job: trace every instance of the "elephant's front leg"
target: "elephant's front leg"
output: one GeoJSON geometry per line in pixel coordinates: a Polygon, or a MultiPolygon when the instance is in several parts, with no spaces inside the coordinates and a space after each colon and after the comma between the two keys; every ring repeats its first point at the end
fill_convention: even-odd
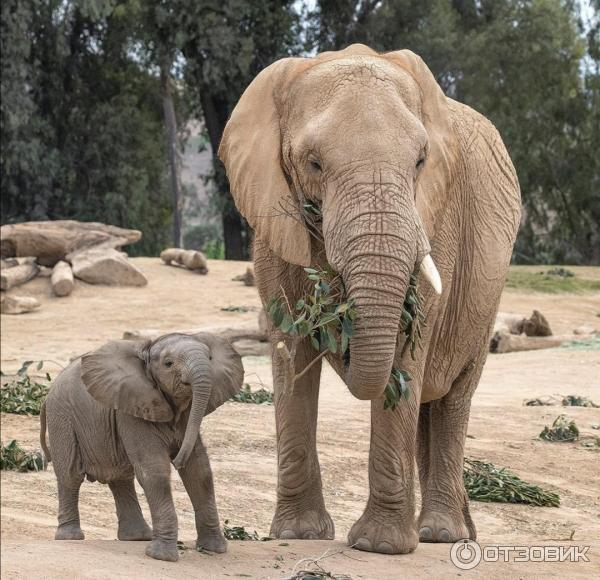
{"type": "MultiPolygon", "coordinates": [[[[273,377],[274,381],[278,460],[278,479],[276,512],[271,525],[271,536],[283,539],[334,539],[334,524],[325,507],[322,492],[320,469],[316,447],[316,431],[321,360],[317,361],[295,385],[292,392],[284,392],[284,369],[278,354],[273,355],[273,377]]],[[[310,345],[302,344],[298,346],[295,362],[296,373],[301,372],[317,355],[310,345]]]]}
{"type": "Polygon", "coordinates": [[[227,542],[222,533],[215,499],[213,479],[209,459],[205,448],[199,436],[193,451],[184,468],[179,470],[179,474],[194,507],[197,536],[196,545],[198,549],[203,548],[211,552],[222,553],[227,552],[227,542]]]}
{"type": "Polygon", "coordinates": [[[370,494],[366,508],[362,516],[353,526],[348,536],[349,545],[361,550],[392,554],[412,552],[418,544],[418,536],[415,525],[415,504],[414,487],[416,435],[418,408],[417,397],[413,391],[407,400],[401,399],[395,410],[384,410],[382,398],[373,400],[371,406],[371,438],[369,462],[369,478],[370,494]]]}

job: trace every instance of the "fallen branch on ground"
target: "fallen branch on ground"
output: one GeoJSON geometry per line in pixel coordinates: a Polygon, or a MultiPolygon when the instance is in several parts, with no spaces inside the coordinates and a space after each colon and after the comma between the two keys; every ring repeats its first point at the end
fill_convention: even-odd
{"type": "Polygon", "coordinates": [[[465,458],[463,472],[464,484],[470,499],[484,502],[517,503],[539,506],[558,507],[560,503],[560,496],[556,493],[545,490],[536,485],[525,482],[505,468],[499,468],[487,462],[465,458]]]}

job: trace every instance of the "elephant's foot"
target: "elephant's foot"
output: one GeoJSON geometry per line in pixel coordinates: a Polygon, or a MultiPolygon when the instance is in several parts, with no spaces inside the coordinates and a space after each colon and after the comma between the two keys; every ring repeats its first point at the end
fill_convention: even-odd
{"type": "Polygon", "coordinates": [[[462,513],[454,513],[423,510],[419,518],[419,535],[420,541],[425,542],[452,543],[462,539],[476,539],[476,535],[474,529],[470,530],[466,523],[462,513]]]}
{"type": "Polygon", "coordinates": [[[225,553],[227,550],[227,542],[220,529],[214,530],[198,531],[198,537],[196,543],[196,548],[199,549],[201,548],[207,551],[217,553],[225,553]]]}
{"type": "Polygon", "coordinates": [[[270,536],[281,539],[318,539],[333,540],[335,535],[334,524],[324,505],[322,497],[315,497],[309,498],[299,496],[295,498],[278,499],[276,512],[272,521],[270,532],[270,536]]]}
{"type": "Polygon", "coordinates": [[[141,520],[119,522],[119,524],[117,536],[119,541],[148,541],[152,539],[152,530],[142,518],[141,520]]]}
{"type": "Polygon", "coordinates": [[[155,559],[172,562],[176,562],[179,558],[176,541],[167,541],[156,538],[150,542],[146,548],[145,554],[155,559]]]}
{"type": "Polygon", "coordinates": [[[402,554],[409,553],[415,550],[419,542],[418,536],[412,518],[408,519],[403,517],[396,511],[388,510],[367,506],[362,516],[353,526],[348,535],[348,544],[358,550],[388,554],[402,554]]]}
{"type": "Polygon", "coordinates": [[[80,527],[80,522],[69,522],[64,524],[59,525],[56,531],[55,536],[55,540],[84,540],[85,536],[80,527]]]}

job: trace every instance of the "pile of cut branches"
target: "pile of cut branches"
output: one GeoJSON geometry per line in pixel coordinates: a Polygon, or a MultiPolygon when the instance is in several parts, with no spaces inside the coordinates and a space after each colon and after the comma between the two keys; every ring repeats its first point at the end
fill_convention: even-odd
{"type": "Polygon", "coordinates": [[[44,469],[44,460],[42,455],[39,451],[33,452],[28,452],[22,448],[16,440],[12,440],[6,445],[0,445],[0,470],[15,470],[20,472],[35,471],[39,471],[44,469]]]}
{"type": "Polygon", "coordinates": [[[580,432],[577,426],[573,420],[569,420],[564,414],[560,414],[554,421],[551,427],[545,426],[542,432],[540,433],[539,438],[546,441],[555,442],[569,442],[578,440],[580,432]]]}
{"type": "Polygon", "coordinates": [[[231,400],[239,403],[262,404],[273,404],[273,393],[266,389],[262,388],[252,391],[250,384],[246,383],[239,393],[233,396],[231,400]]]}
{"type": "MultiPolygon", "coordinates": [[[[4,383],[0,391],[0,408],[1,412],[8,413],[34,415],[39,415],[50,386],[51,379],[50,375],[46,372],[46,379],[47,383],[39,383],[28,375],[28,370],[34,361],[26,361],[17,372],[17,378],[10,382],[4,383]]],[[[43,365],[43,361],[39,361],[36,367],[38,371],[42,369],[43,365]]]]}
{"type": "Polygon", "coordinates": [[[463,473],[464,484],[470,499],[484,502],[519,503],[537,506],[558,507],[560,503],[560,498],[558,494],[543,489],[536,485],[525,482],[505,468],[499,468],[487,462],[465,458],[463,473]]]}
{"type": "Polygon", "coordinates": [[[224,537],[229,540],[252,541],[269,541],[274,538],[268,537],[260,537],[255,529],[252,533],[247,532],[244,526],[233,526],[229,525],[229,521],[227,518],[224,522],[223,531],[224,537]]]}

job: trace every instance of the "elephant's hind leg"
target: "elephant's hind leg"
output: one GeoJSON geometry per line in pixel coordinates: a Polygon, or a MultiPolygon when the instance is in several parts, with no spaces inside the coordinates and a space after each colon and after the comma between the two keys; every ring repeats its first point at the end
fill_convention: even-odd
{"type": "Polygon", "coordinates": [[[456,380],[447,395],[438,400],[422,405],[419,422],[419,469],[422,497],[422,506],[419,521],[419,530],[420,542],[454,542],[460,539],[476,539],[476,531],[469,512],[468,497],[464,487],[463,476],[464,449],[467,431],[471,399],[480,377],[483,365],[483,361],[468,366],[456,380]]]}
{"type": "Polygon", "coordinates": [[[55,535],[55,540],[84,540],[84,534],[81,529],[78,505],[80,486],[84,479],[77,439],[68,419],[55,417],[49,428],[49,437],[55,474],[57,478],[59,507],[58,512],[58,525],[55,535]]]}
{"type": "Polygon", "coordinates": [[[137,496],[133,479],[108,482],[109,486],[115,500],[118,522],[118,539],[122,541],[147,541],[152,539],[152,531],[143,517],[137,496]]]}
{"type": "MultiPolygon", "coordinates": [[[[321,360],[315,363],[301,379],[296,383],[292,392],[283,392],[283,371],[278,357],[274,355],[273,362],[278,458],[277,508],[271,527],[271,536],[283,539],[334,539],[334,527],[333,522],[324,505],[320,470],[316,446],[316,431],[321,360]]],[[[296,373],[301,372],[316,355],[309,345],[299,345],[295,361],[296,373]]]]}

